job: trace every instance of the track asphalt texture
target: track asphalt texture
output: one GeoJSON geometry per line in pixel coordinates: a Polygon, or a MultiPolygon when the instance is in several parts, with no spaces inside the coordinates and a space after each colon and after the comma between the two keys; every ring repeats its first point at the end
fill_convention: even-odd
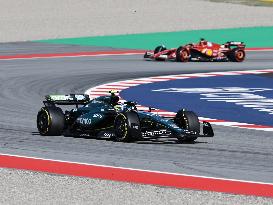
{"type": "MultiPolygon", "coordinates": [[[[39,59],[0,61],[1,80],[0,125],[0,153],[12,154],[86,163],[102,164],[142,169],[164,171],[197,175],[272,183],[273,158],[272,153],[272,133],[219,126],[214,126],[216,138],[210,139],[198,139],[196,144],[177,144],[173,141],[153,142],[154,141],[131,143],[132,144],[119,143],[103,140],[65,137],[61,136],[55,137],[43,137],[38,134],[35,123],[37,112],[42,105],[43,96],[50,93],[81,93],[89,88],[103,83],[134,78],[159,75],[203,72],[225,70],[244,70],[272,68],[272,52],[250,52],[245,63],[190,63],[184,64],[169,62],[164,63],[143,61],[141,55],[128,56],[88,57],[53,59],[39,59]]],[[[37,44],[36,49],[28,45],[21,53],[33,53],[28,50],[42,49],[43,45],[37,44]]],[[[2,44],[1,49],[5,49],[8,44],[2,44]]],[[[86,47],[91,51],[95,50],[91,47],[86,47]]],[[[81,48],[73,47],[72,50],[81,48]]]]}

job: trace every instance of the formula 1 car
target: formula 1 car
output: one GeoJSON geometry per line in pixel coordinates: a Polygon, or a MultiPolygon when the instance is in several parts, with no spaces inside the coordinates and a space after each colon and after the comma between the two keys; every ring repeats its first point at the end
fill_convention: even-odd
{"type": "Polygon", "coordinates": [[[57,95],[49,95],[45,96],[44,107],[43,106],[37,115],[37,127],[40,134],[45,136],[60,135],[68,135],[91,136],[100,137],[98,136],[108,137],[115,141],[119,141],[128,142],[145,139],[158,138],[162,136],[177,138],[179,142],[191,142],[195,140],[199,137],[214,137],[214,132],[209,122],[203,122],[203,134],[200,134],[200,124],[197,115],[191,111],[179,110],[174,118],[165,118],[151,112],[152,108],[148,111],[143,111],[137,110],[136,103],[130,101],[122,103],[119,103],[119,97],[113,92],[108,96],[101,96],[94,99],[90,100],[88,95],[83,94],[57,95]],[[61,108],[55,105],[76,105],[76,108],[63,112],[61,108]]]}
{"type": "Polygon", "coordinates": [[[242,42],[237,42],[231,41],[221,45],[216,43],[209,42],[202,38],[197,44],[192,43],[181,46],[177,48],[168,49],[163,45],[157,47],[152,51],[147,51],[144,55],[144,59],[151,59],[159,61],[172,60],[179,62],[198,61],[225,61],[240,62],[244,61],[246,55],[245,52],[245,44],[242,42]]]}

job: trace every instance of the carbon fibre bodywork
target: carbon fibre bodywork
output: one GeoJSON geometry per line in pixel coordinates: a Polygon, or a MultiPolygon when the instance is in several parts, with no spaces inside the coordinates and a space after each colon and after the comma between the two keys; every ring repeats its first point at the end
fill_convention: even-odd
{"type": "Polygon", "coordinates": [[[160,61],[171,60],[179,62],[196,61],[227,61],[240,62],[244,61],[245,57],[245,44],[242,42],[237,42],[233,41],[227,42],[223,44],[219,44],[211,42],[201,39],[201,41],[197,43],[191,43],[174,48],[168,49],[164,46],[159,46],[152,50],[146,51],[144,55],[144,59],[150,59],[160,61]]]}
{"type": "MultiPolygon", "coordinates": [[[[195,139],[198,137],[212,137],[214,134],[211,125],[207,122],[203,122],[203,134],[200,135],[199,131],[186,129],[180,126],[175,122],[175,118],[165,118],[149,111],[142,111],[137,109],[134,102],[118,103],[119,97],[112,93],[110,96],[103,96],[90,100],[88,95],[77,95],[72,94],[68,95],[50,95],[46,96],[46,100],[44,101],[45,107],[41,109],[58,108],[56,105],[76,105],[76,108],[62,112],[64,117],[64,125],[62,129],[62,134],[67,135],[78,135],[114,138],[117,132],[116,123],[117,116],[122,116],[127,120],[130,131],[132,134],[131,138],[134,140],[140,140],[148,138],[157,138],[163,136],[172,137],[180,139],[195,139]],[[129,113],[137,117],[132,120],[128,114],[129,113]]],[[[37,125],[39,132],[39,114],[38,112],[37,125]]],[[[47,124],[50,128],[50,123],[47,124]]]]}

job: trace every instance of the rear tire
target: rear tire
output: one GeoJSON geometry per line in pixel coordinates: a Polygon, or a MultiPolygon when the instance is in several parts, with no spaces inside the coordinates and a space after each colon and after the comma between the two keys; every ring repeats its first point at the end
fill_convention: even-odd
{"type": "Polygon", "coordinates": [[[62,134],[64,129],[65,123],[65,118],[62,109],[58,107],[44,107],[38,112],[37,117],[37,127],[40,134],[44,136],[58,136],[62,134]]]}
{"type": "MultiPolygon", "coordinates": [[[[162,46],[157,46],[154,50],[154,54],[156,54],[165,50],[166,50],[166,48],[162,46]]],[[[165,61],[165,59],[159,58],[155,58],[156,61],[165,61]]]]}
{"type": "Polygon", "coordinates": [[[128,112],[124,113],[119,113],[116,117],[114,123],[115,134],[114,139],[115,141],[124,142],[131,142],[141,137],[141,133],[140,122],[138,114],[135,112],[128,112]]]}
{"type": "MultiPolygon", "coordinates": [[[[190,111],[179,110],[176,115],[174,119],[175,124],[179,127],[186,130],[196,132],[197,135],[200,134],[200,123],[198,117],[194,112],[190,111]]],[[[194,136],[182,136],[178,137],[179,142],[192,142],[198,138],[198,136],[194,136]]]]}
{"type": "Polygon", "coordinates": [[[176,51],[176,61],[179,62],[188,62],[190,57],[190,53],[189,52],[186,48],[182,47],[179,47],[176,51]]]}
{"type": "Polygon", "coordinates": [[[235,48],[231,50],[228,56],[229,60],[233,62],[240,62],[244,61],[245,57],[245,51],[239,48],[235,48]]]}

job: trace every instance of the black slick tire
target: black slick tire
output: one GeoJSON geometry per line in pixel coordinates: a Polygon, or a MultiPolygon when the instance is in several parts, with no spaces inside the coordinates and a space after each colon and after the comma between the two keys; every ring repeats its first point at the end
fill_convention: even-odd
{"type": "Polygon", "coordinates": [[[166,48],[162,46],[157,46],[154,50],[154,54],[161,52],[165,50],[166,50],[166,48]]]}
{"type": "Polygon", "coordinates": [[[189,51],[185,48],[183,47],[179,47],[176,51],[176,61],[179,62],[188,62],[189,60],[190,55],[189,51]]]}
{"type": "Polygon", "coordinates": [[[46,136],[58,136],[62,134],[64,129],[65,123],[65,118],[62,109],[58,107],[44,107],[38,112],[37,117],[37,127],[40,134],[46,136]]]}
{"type": "MultiPolygon", "coordinates": [[[[179,127],[186,130],[195,132],[197,135],[200,134],[200,123],[198,117],[194,112],[190,111],[179,110],[176,115],[174,119],[175,124],[179,127]]],[[[181,142],[192,142],[197,139],[198,136],[194,136],[194,135],[192,136],[182,136],[178,137],[178,140],[181,142]]]]}
{"type": "Polygon", "coordinates": [[[143,57],[145,58],[149,58],[149,56],[146,51],[143,57]]]}
{"type": "Polygon", "coordinates": [[[231,50],[228,56],[229,60],[233,62],[240,62],[244,61],[246,55],[244,50],[239,48],[235,48],[231,50]]]}
{"type": "Polygon", "coordinates": [[[131,111],[129,112],[123,113],[119,113],[116,117],[114,123],[115,134],[114,139],[115,141],[124,142],[131,142],[141,137],[141,133],[140,122],[138,115],[136,112],[131,111]]]}
{"type": "MultiPolygon", "coordinates": [[[[165,50],[166,50],[166,48],[162,46],[157,46],[154,50],[154,54],[156,54],[165,50]]],[[[159,58],[155,58],[156,61],[165,61],[165,59],[159,58]]]]}

